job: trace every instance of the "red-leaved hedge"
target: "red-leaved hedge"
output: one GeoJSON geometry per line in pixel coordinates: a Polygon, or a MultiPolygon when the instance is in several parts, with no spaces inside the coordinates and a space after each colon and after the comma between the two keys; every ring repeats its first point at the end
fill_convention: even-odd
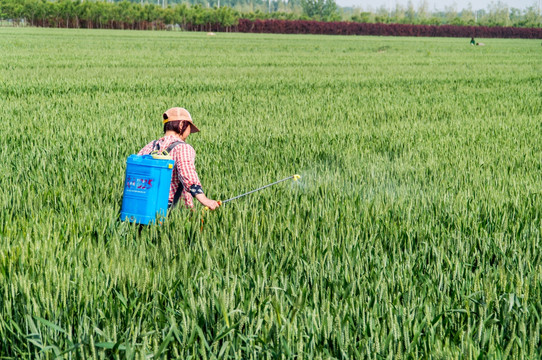
{"type": "Polygon", "coordinates": [[[240,19],[239,24],[236,28],[237,32],[252,33],[308,34],[345,35],[362,35],[395,36],[438,37],[467,37],[490,38],[515,38],[538,39],[542,38],[542,28],[490,27],[477,26],[431,25],[382,24],[346,22],[327,22],[296,20],[256,20],[240,19]]]}

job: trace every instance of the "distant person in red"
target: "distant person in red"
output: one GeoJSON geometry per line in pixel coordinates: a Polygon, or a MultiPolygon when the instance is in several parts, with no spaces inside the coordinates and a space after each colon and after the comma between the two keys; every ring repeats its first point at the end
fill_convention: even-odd
{"type": "Polygon", "coordinates": [[[168,201],[169,207],[175,206],[182,196],[184,204],[187,208],[193,208],[193,198],[196,198],[202,205],[214,210],[219,207],[218,202],[207,198],[204,193],[195,168],[195,159],[196,153],[192,146],[186,143],[185,141],[191,133],[199,132],[199,130],[194,124],[190,114],[185,108],[175,107],[167,110],[163,115],[163,125],[164,137],[149,143],[144,148],[139,151],[138,155],[145,155],[150,154],[154,151],[167,151],[175,162],[175,166],[173,170],[168,201]]]}

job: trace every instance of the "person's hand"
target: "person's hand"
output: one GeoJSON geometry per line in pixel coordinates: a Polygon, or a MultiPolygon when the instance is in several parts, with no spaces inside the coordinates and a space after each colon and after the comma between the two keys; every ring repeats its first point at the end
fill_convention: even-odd
{"type": "Polygon", "coordinates": [[[220,206],[220,202],[218,201],[213,200],[209,199],[203,194],[197,194],[196,197],[197,200],[204,206],[210,209],[210,210],[214,210],[220,206]]]}
{"type": "Polygon", "coordinates": [[[203,205],[210,209],[210,210],[214,210],[218,208],[220,205],[218,201],[207,199],[207,200],[203,205]]]}

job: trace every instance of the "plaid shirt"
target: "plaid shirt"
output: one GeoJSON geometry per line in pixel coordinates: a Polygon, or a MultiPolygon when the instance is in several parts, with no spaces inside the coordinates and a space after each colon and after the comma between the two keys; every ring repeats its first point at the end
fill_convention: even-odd
{"type": "MultiPolygon", "coordinates": [[[[195,151],[192,146],[186,143],[181,143],[174,147],[170,154],[175,162],[175,166],[173,170],[168,202],[171,204],[173,202],[174,196],[179,186],[183,186],[183,190],[181,195],[187,208],[192,208],[194,205],[190,189],[199,188],[201,192],[201,184],[195,169],[195,151]]],[[[179,141],[179,137],[171,136],[160,138],[157,143],[160,145],[160,150],[165,150],[168,146],[174,142],[179,141]]],[[[153,142],[151,142],[139,151],[138,155],[145,155],[150,154],[153,150],[153,142]]]]}

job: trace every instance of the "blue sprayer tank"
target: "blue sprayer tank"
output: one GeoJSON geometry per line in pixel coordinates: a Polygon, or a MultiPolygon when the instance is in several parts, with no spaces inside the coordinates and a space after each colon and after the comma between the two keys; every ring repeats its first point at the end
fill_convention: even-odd
{"type": "Polygon", "coordinates": [[[174,162],[172,159],[157,159],[150,155],[130,155],[127,160],[127,165],[120,219],[145,225],[154,222],[158,219],[167,216],[168,200],[174,162]]]}

